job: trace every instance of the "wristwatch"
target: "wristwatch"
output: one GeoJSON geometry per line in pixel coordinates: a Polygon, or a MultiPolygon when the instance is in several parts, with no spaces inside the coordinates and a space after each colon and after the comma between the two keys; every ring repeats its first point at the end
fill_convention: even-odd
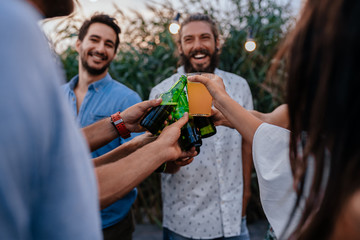
{"type": "Polygon", "coordinates": [[[123,120],[120,115],[120,112],[118,112],[116,113],[111,115],[111,122],[117,130],[118,134],[124,139],[129,138],[130,136],[130,131],[126,128],[123,120]]]}

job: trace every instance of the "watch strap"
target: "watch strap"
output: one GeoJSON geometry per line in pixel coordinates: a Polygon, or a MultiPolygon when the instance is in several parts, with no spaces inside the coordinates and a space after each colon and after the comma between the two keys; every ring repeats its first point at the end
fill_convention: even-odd
{"type": "Polygon", "coordinates": [[[123,120],[120,115],[120,112],[118,112],[116,113],[111,115],[111,121],[113,125],[117,130],[118,134],[124,139],[129,138],[130,136],[130,132],[126,127],[123,120]]]}

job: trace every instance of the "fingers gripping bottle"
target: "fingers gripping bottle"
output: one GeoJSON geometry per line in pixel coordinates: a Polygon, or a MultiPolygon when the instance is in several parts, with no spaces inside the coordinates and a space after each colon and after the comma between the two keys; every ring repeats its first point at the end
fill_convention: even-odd
{"type": "Polygon", "coordinates": [[[164,122],[175,108],[180,95],[186,85],[187,81],[187,77],[183,74],[176,83],[166,92],[161,94],[162,101],[160,105],[156,107],[154,107],[148,112],[140,123],[141,127],[142,126],[155,135],[160,134],[165,126],[164,122]]]}

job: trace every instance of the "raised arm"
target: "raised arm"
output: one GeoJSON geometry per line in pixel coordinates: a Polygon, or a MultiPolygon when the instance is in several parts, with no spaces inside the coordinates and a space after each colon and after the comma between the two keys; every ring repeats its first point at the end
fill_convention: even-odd
{"type": "Polygon", "coordinates": [[[129,155],[134,152],[138,149],[144,146],[149,143],[154,141],[157,137],[148,132],[145,132],[147,133],[138,136],[128,142],[126,142],[109,152],[103,155],[93,159],[94,167],[98,167],[102,165],[117,161],[118,160],[129,155]]]}
{"type": "Polygon", "coordinates": [[[262,122],[262,121],[250,113],[244,108],[229,96],[225,90],[223,82],[221,78],[217,76],[213,79],[212,79],[199,75],[187,77],[189,81],[201,82],[206,86],[213,98],[214,105],[223,115],[229,122],[228,126],[235,128],[242,136],[247,142],[252,142],[256,130],[262,122]]]}
{"type": "Polygon", "coordinates": [[[289,123],[288,106],[287,104],[283,104],[279,106],[271,112],[269,113],[263,113],[253,110],[249,112],[252,114],[264,122],[278,126],[284,128],[289,129],[289,123]]]}
{"type": "MultiPolygon", "coordinates": [[[[119,136],[117,131],[111,122],[111,118],[109,117],[83,128],[82,130],[85,137],[87,141],[91,151],[93,151],[105,145],[113,140],[119,136]]],[[[120,113],[120,115],[124,121],[126,127],[129,131],[134,132],[141,132],[146,130],[140,126],[140,121],[149,108],[157,106],[161,103],[161,99],[150,100],[141,102],[130,107],[124,111],[120,113]]]]}
{"type": "Polygon", "coordinates": [[[188,121],[188,115],[186,114],[182,118],[164,129],[159,137],[154,141],[146,145],[129,155],[117,161],[97,167],[96,171],[99,184],[99,195],[101,208],[104,208],[119,199],[135,187],[159,167],[163,163],[167,161],[174,161],[180,158],[188,159],[188,158],[192,159],[196,153],[194,149],[187,152],[183,152],[178,144],[178,139],[180,136],[180,129],[188,121]]]}

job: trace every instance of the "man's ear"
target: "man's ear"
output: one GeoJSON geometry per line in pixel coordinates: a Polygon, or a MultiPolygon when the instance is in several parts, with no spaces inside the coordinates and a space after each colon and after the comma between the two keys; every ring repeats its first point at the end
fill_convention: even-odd
{"type": "Polygon", "coordinates": [[[220,50],[221,44],[220,45],[220,41],[218,38],[216,41],[216,46],[215,46],[217,50],[220,50]]]}
{"type": "Polygon", "coordinates": [[[75,48],[78,53],[80,53],[80,47],[82,42],[78,39],[77,39],[75,44],[75,48]]]}
{"type": "Polygon", "coordinates": [[[178,49],[179,55],[183,54],[183,50],[180,42],[178,45],[178,49]]]}

